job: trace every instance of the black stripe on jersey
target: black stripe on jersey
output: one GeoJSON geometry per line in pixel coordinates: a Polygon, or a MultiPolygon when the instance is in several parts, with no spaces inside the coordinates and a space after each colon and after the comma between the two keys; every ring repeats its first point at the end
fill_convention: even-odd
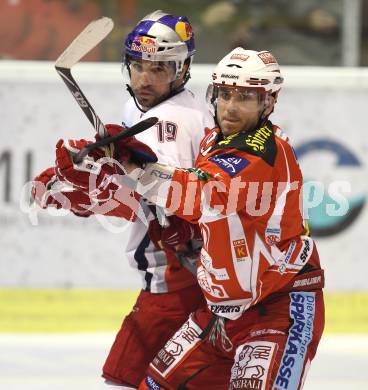
{"type": "Polygon", "coordinates": [[[138,265],[138,270],[142,271],[146,271],[145,276],[146,286],[144,290],[146,291],[150,291],[151,289],[151,282],[153,275],[153,274],[147,271],[148,265],[148,261],[145,255],[145,251],[148,246],[149,246],[150,240],[149,236],[147,232],[142,240],[138,246],[134,254],[134,258],[136,261],[138,265]]]}

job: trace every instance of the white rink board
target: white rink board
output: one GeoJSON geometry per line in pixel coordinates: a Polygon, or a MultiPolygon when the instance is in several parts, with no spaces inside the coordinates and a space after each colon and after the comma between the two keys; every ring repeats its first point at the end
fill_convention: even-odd
{"type": "MultiPolygon", "coordinates": [[[[72,216],[51,218],[45,211],[38,214],[38,226],[31,225],[29,216],[20,210],[19,201],[21,189],[27,176],[32,177],[43,168],[53,164],[54,145],[59,138],[92,138],[93,132],[86,118],[49,62],[18,62],[0,61],[0,105],[1,109],[0,148],[0,287],[107,287],[112,288],[139,287],[139,276],[129,268],[123,253],[127,233],[119,221],[115,221],[122,231],[115,234],[108,231],[94,218],[80,219],[72,216]],[[27,168],[27,155],[33,163],[27,168]]],[[[271,119],[282,127],[290,137],[294,146],[308,152],[300,160],[306,178],[323,181],[347,180],[352,191],[345,194],[349,200],[363,204],[367,198],[368,158],[368,129],[364,119],[368,101],[368,69],[312,68],[285,67],[283,72],[286,80],[275,113],[271,119]]],[[[366,205],[351,225],[337,234],[317,239],[320,255],[326,271],[327,290],[368,289],[367,275],[366,246],[368,235],[368,213],[366,205]]],[[[78,64],[73,74],[104,123],[119,123],[121,108],[127,96],[121,77],[120,64],[78,64]]],[[[189,88],[204,98],[212,66],[198,65],[193,67],[189,88]]]]}

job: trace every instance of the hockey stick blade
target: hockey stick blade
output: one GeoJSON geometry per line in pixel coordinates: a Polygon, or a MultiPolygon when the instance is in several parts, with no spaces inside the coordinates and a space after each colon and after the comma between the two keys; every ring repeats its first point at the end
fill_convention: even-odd
{"type": "Polygon", "coordinates": [[[91,151],[97,148],[102,147],[123,139],[131,137],[146,130],[151,127],[155,125],[158,121],[158,117],[150,117],[134,125],[129,129],[118,134],[113,136],[106,137],[94,143],[88,145],[79,151],[73,158],[73,162],[77,164],[81,162],[88,154],[91,151]]]}
{"type": "Polygon", "coordinates": [[[70,69],[74,65],[108,35],[113,28],[114,24],[111,18],[103,17],[99,19],[91,22],[86,27],[72,42],[62,54],[56,59],[55,67],[67,68],[70,69]]]}

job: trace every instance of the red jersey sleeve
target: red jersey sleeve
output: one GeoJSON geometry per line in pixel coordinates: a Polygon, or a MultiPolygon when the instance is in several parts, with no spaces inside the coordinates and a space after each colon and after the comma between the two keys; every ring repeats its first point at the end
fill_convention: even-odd
{"type": "Polygon", "coordinates": [[[225,216],[244,208],[249,194],[255,191],[257,197],[258,188],[263,188],[263,183],[272,181],[273,170],[269,165],[257,156],[253,156],[235,149],[227,150],[210,154],[205,158],[198,159],[195,169],[176,169],[173,175],[172,182],[178,183],[177,187],[181,188],[181,191],[170,191],[167,205],[177,216],[196,223],[203,213],[212,213],[225,216]]]}

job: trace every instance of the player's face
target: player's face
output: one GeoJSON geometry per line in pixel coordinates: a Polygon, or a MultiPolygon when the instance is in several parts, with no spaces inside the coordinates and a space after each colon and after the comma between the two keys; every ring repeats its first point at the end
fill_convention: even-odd
{"type": "Polygon", "coordinates": [[[144,109],[148,109],[154,106],[169,94],[170,90],[170,83],[174,80],[175,74],[173,63],[142,60],[132,60],[130,63],[130,85],[139,103],[144,109]]]}
{"type": "Polygon", "coordinates": [[[237,89],[229,87],[220,87],[218,91],[217,106],[217,119],[224,135],[227,136],[242,130],[252,129],[257,123],[264,106],[263,99],[259,92],[249,89],[237,89]]]}

